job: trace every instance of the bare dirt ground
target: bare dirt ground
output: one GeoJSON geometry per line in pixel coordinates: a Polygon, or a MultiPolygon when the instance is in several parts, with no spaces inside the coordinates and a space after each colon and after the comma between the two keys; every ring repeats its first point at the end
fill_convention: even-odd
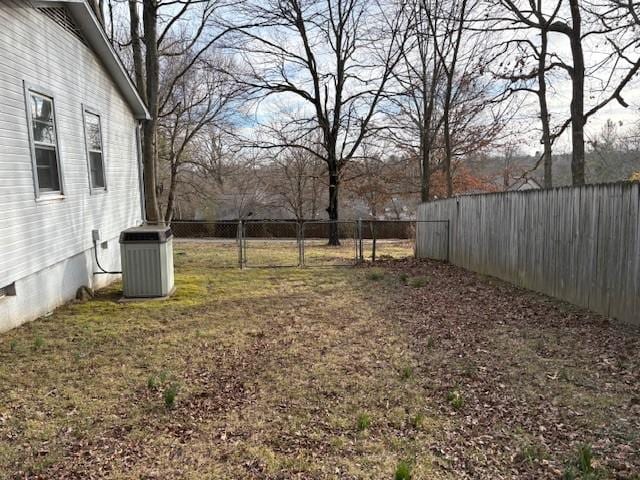
{"type": "MultiPolygon", "coordinates": [[[[176,245],[178,293],[170,301],[118,304],[119,285],[101,292],[96,299],[63,307],[51,315],[0,336],[0,478],[77,479],[105,478],[272,479],[362,479],[640,478],[640,333],[549,298],[437,262],[387,261],[375,267],[247,269],[213,269],[222,252],[204,243],[176,245]]],[[[336,258],[336,250],[317,248],[318,257],[336,258]]]]}

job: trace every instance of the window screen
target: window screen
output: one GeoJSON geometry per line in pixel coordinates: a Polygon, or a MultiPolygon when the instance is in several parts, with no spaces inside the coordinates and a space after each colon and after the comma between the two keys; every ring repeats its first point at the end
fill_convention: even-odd
{"type": "Polygon", "coordinates": [[[88,162],[90,173],[90,180],[92,188],[97,189],[105,188],[106,185],[105,178],[102,143],[102,137],[100,117],[97,115],[85,110],[84,114],[85,118],[85,132],[88,158],[88,162]]]}
{"type": "Polygon", "coordinates": [[[53,105],[53,99],[30,91],[30,112],[33,144],[37,184],[39,192],[61,192],[61,186],[58,149],[56,138],[56,129],[53,105]]]}

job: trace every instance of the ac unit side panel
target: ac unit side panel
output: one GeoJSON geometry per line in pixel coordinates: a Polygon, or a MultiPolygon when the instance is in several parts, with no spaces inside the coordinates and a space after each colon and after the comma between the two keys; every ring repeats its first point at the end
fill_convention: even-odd
{"type": "Polygon", "coordinates": [[[163,288],[162,276],[163,264],[159,249],[157,244],[125,244],[123,247],[123,282],[124,296],[128,298],[143,297],[156,297],[165,295],[163,288]]]}
{"type": "Polygon", "coordinates": [[[162,267],[161,275],[163,296],[171,294],[174,284],[173,250],[172,239],[170,239],[160,246],[161,263],[162,267]]]}

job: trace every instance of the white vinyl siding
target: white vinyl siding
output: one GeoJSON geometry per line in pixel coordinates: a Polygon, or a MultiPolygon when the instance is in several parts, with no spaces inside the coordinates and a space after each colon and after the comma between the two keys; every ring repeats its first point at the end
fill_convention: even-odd
{"type": "Polygon", "coordinates": [[[123,229],[142,223],[135,131],[137,123],[130,108],[96,55],[72,33],[61,27],[49,17],[22,0],[0,0],[0,137],[0,235],[2,246],[0,254],[0,285],[6,285],[92,248],[91,229],[99,229],[103,239],[116,238],[123,229]],[[46,194],[35,199],[33,169],[24,84],[44,89],[46,94],[53,98],[64,200],[46,194]],[[104,172],[108,190],[100,195],[91,195],[82,110],[86,103],[100,115],[104,172]]]}

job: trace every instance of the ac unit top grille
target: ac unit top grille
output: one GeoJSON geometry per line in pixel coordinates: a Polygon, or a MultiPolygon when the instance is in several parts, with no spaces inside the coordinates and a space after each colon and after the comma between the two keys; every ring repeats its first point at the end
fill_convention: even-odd
{"type": "Polygon", "coordinates": [[[141,227],[139,228],[133,228],[122,232],[120,238],[120,243],[146,243],[150,242],[157,243],[163,243],[169,240],[174,235],[169,227],[141,227]]]}

